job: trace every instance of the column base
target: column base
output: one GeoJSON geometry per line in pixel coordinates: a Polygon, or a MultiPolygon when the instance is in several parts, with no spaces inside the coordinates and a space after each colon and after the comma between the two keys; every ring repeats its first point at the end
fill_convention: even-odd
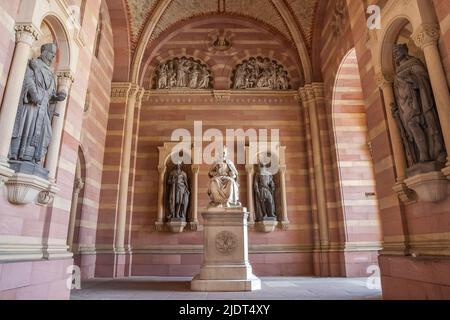
{"type": "Polygon", "coordinates": [[[237,280],[202,280],[198,274],[191,283],[191,290],[201,292],[249,292],[259,290],[261,290],[261,281],[257,277],[253,275],[244,280],[243,279],[237,280]]]}

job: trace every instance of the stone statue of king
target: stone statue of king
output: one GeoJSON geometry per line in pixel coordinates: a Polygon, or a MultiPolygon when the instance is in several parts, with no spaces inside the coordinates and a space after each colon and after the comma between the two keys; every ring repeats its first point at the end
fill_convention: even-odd
{"type": "Polygon", "coordinates": [[[227,158],[227,149],[225,148],[222,156],[214,164],[209,173],[210,181],[208,193],[211,200],[210,207],[215,208],[220,208],[241,207],[241,203],[239,201],[239,185],[237,181],[238,173],[233,162],[227,158]]]}

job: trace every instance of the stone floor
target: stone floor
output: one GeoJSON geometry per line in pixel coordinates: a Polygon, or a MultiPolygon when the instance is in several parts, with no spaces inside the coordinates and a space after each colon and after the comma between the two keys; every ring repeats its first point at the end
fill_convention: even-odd
{"type": "Polygon", "coordinates": [[[262,291],[243,293],[202,293],[190,291],[190,278],[140,277],[124,279],[98,279],[82,282],[82,290],[74,290],[72,294],[72,300],[376,300],[381,299],[381,291],[376,289],[367,289],[366,284],[366,278],[351,279],[337,278],[308,278],[304,277],[286,278],[262,278],[262,291]]]}

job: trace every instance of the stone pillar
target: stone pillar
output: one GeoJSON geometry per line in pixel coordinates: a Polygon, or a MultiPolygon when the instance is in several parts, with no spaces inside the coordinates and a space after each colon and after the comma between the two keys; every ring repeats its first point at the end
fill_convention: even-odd
{"type": "Polygon", "coordinates": [[[166,168],[165,166],[161,166],[159,167],[158,168],[159,175],[158,190],[157,211],[157,220],[155,224],[156,226],[157,231],[163,231],[164,229],[164,192],[165,178],[166,168]]]}
{"type": "Polygon", "coordinates": [[[64,92],[68,95],[64,102],[57,102],[55,111],[56,115],[53,119],[52,128],[53,129],[52,134],[53,134],[51,142],[49,146],[46,161],[46,168],[49,172],[49,181],[56,182],[56,176],[60,151],[61,140],[64,127],[65,115],[66,113],[69,96],[68,96],[71,85],[73,83],[74,79],[71,73],[67,71],[62,71],[57,73],[58,83],[58,92],[64,92]]]}
{"type": "Polygon", "coordinates": [[[32,25],[18,25],[15,27],[16,35],[16,45],[11,65],[0,112],[0,166],[9,167],[8,162],[8,157],[12,134],[22,89],[27,65],[30,56],[32,44],[38,39],[39,31],[32,25]]]}
{"type": "Polygon", "coordinates": [[[423,50],[426,60],[427,67],[435,99],[445,144],[448,154],[446,167],[443,172],[450,178],[450,96],[445,73],[441,60],[438,43],[440,36],[439,24],[423,24],[416,30],[412,36],[412,38],[415,42],[415,44],[423,50]]]}
{"type": "Polygon", "coordinates": [[[309,85],[305,87],[306,101],[309,112],[311,133],[313,158],[314,171],[316,186],[316,190],[318,214],[320,241],[320,245],[323,250],[329,247],[329,242],[327,208],[327,200],[326,196],[324,171],[322,157],[320,131],[318,122],[319,120],[317,115],[315,89],[309,85]]]}
{"type": "Polygon", "coordinates": [[[383,93],[386,116],[387,116],[390,138],[392,146],[395,165],[397,176],[397,183],[402,184],[406,177],[406,166],[407,166],[404,148],[402,139],[398,127],[392,114],[392,105],[396,103],[393,88],[393,76],[389,75],[379,74],[377,77],[378,84],[381,89],[383,93]]]}
{"type": "Polygon", "coordinates": [[[191,231],[197,231],[198,227],[198,178],[200,169],[200,165],[193,164],[191,168],[192,172],[191,194],[191,202],[192,200],[191,209],[191,216],[189,220],[189,227],[191,231]]]}
{"type": "Polygon", "coordinates": [[[249,224],[254,224],[255,222],[255,218],[254,197],[253,187],[254,175],[254,165],[250,164],[248,164],[247,166],[246,164],[247,182],[247,204],[249,212],[249,224]]]}
{"type": "Polygon", "coordinates": [[[84,187],[84,183],[81,177],[81,172],[79,172],[81,168],[80,169],[77,165],[77,173],[75,181],[74,189],[72,197],[72,204],[70,214],[69,226],[68,239],[67,243],[69,247],[69,251],[73,253],[73,246],[74,236],[76,224],[76,217],[78,205],[79,195],[81,191],[84,187]]]}
{"type": "Polygon", "coordinates": [[[128,97],[126,102],[125,121],[124,136],[123,141],[119,187],[118,212],[117,226],[115,244],[115,251],[118,253],[125,253],[125,235],[126,231],[127,209],[128,192],[130,169],[131,159],[132,139],[133,135],[134,113],[137,101],[140,101],[137,96],[139,90],[138,86],[132,84],[128,93],[128,97]]]}
{"type": "Polygon", "coordinates": [[[283,230],[287,230],[289,225],[288,212],[287,199],[286,178],[286,166],[283,166],[279,168],[280,172],[280,180],[281,202],[282,213],[281,222],[281,226],[283,230]]]}

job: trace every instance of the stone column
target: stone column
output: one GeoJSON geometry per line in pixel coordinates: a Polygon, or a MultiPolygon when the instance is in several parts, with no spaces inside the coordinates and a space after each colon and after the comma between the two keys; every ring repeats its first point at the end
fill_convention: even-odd
{"type": "MultiPolygon", "coordinates": [[[[81,172],[77,173],[77,177],[75,181],[74,189],[72,197],[72,204],[70,213],[69,228],[68,239],[67,243],[69,247],[69,251],[73,253],[73,246],[74,236],[76,224],[76,217],[78,205],[79,195],[81,191],[84,187],[84,183],[81,177],[81,172]]],[[[81,170],[80,169],[77,165],[77,171],[81,170]]]]}
{"type": "Polygon", "coordinates": [[[46,162],[46,169],[49,170],[49,181],[56,182],[56,176],[61,143],[62,135],[64,128],[65,115],[66,113],[69,96],[68,96],[70,88],[74,80],[74,79],[70,71],[62,71],[57,73],[58,83],[58,92],[64,92],[68,95],[64,102],[57,102],[55,111],[56,115],[53,119],[52,127],[53,131],[52,132],[53,136],[48,150],[46,162]]]}
{"type": "Polygon", "coordinates": [[[11,65],[0,112],[0,165],[2,166],[9,167],[8,162],[8,157],[12,134],[22,89],[28,60],[30,58],[31,48],[34,43],[38,38],[39,32],[33,25],[18,25],[15,27],[16,35],[16,45],[11,65]]]}
{"type": "Polygon", "coordinates": [[[423,24],[415,31],[412,37],[418,47],[422,48],[425,56],[428,71],[435,99],[445,144],[448,154],[446,167],[443,172],[450,178],[450,97],[449,90],[445,73],[441,60],[438,43],[440,36],[439,24],[423,24]]]}
{"type": "Polygon", "coordinates": [[[124,134],[122,152],[119,188],[118,211],[117,228],[116,232],[115,249],[117,253],[125,253],[125,238],[126,228],[128,196],[129,178],[130,173],[131,155],[134,118],[134,111],[136,106],[136,102],[141,100],[136,96],[139,90],[138,86],[132,84],[130,89],[126,103],[124,134]]]}
{"type": "Polygon", "coordinates": [[[198,227],[198,179],[200,168],[200,166],[198,165],[193,164],[191,168],[192,172],[191,194],[191,202],[192,200],[191,209],[191,216],[189,220],[189,227],[191,231],[197,231],[198,227]]]}
{"type": "Polygon", "coordinates": [[[254,224],[255,222],[255,218],[254,197],[253,187],[254,173],[254,165],[250,164],[248,164],[247,166],[246,164],[247,182],[247,203],[249,214],[249,224],[254,224]]]}
{"type": "Polygon", "coordinates": [[[164,229],[164,191],[165,179],[164,181],[166,171],[166,167],[164,166],[160,166],[159,168],[158,166],[159,177],[158,190],[157,211],[157,220],[155,224],[156,226],[157,231],[163,231],[164,229]]]}
{"type": "Polygon", "coordinates": [[[279,168],[280,172],[280,184],[282,213],[281,222],[281,226],[283,230],[287,230],[289,225],[288,212],[287,199],[286,178],[286,166],[282,166],[279,168]]]}
{"type": "Polygon", "coordinates": [[[387,116],[390,138],[392,146],[396,172],[397,174],[397,183],[402,184],[406,177],[406,168],[407,164],[402,139],[398,127],[392,114],[392,105],[396,103],[393,88],[393,76],[389,75],[379,74],[377,77],[377,82],[383,93],[386,116],[387,116]]]}
{"type": "Polygon", "coordinates": [[[324,249],[328,247],[329,243],[327,208],[327,200],[326,196],[324,171],[322,157],[320,133],[315,99],[316,99],[314,88],[309,85],[305,87],[306,101],[309,112],[311,133],[313,158],[314,170],[316,186],[317,203],[320,241],[321,248],[324,249]]]}

